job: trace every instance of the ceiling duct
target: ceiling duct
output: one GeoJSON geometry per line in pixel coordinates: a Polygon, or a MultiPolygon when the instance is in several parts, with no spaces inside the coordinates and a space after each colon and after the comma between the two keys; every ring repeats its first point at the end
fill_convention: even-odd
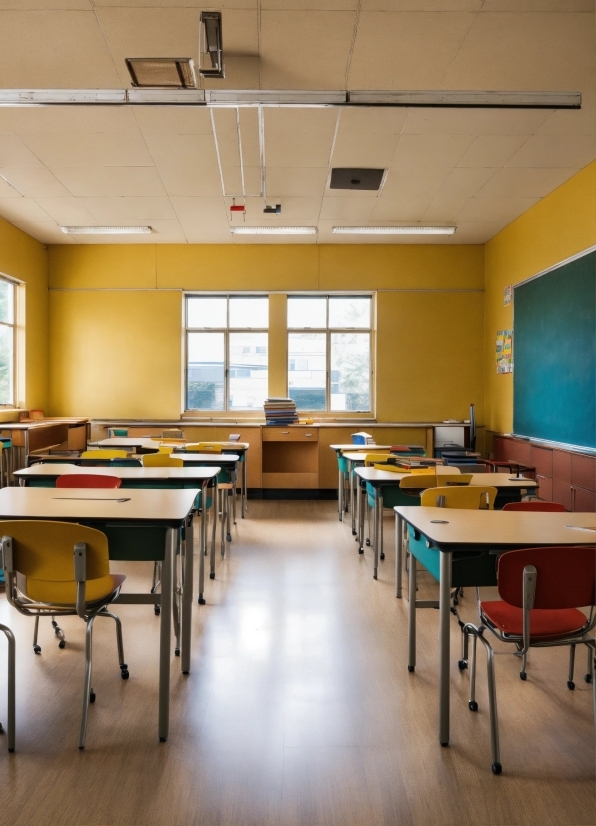
{"type": "Polygon", "coordinates": [[[131,77],[133,87],[172,88],[192,89],[196,87],[196,79],[193,60],[189,58],[126,58],[125,62],[131,77]]]}
{"type": "Polygon", "coordinates": [[[361,168],[333,168],[331,172],[330,189],[337,189],[361,191],[376,191],[380,189],[385,173],[385,169],[361,168]]]}
{"type": "Polygon", "coordinates": [[[202,11],[200,19],[203,26],[204,38],[204,50],[201,51],[209,57],[211,64],[211,69],[199,67],[199,71],[200,75],[205,78],[224,78],[225,74],[223,62],[222,27],[222,17],[221,12],[211,11],[202,11]]]}

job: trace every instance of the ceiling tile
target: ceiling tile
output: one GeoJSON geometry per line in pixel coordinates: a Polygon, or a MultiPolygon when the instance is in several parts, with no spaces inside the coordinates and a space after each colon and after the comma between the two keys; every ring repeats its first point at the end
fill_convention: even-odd
{"type": "Polygon", "coordinates": [[[120,82],[96,17],[93,11],[32,11],[4,11],[1,16],[0,35],[0,73],[3,88],[118,88],[120,82]]]}
{"type": "Polygon", "coordinates": [[[239,132],[237,114],[237,110],[232,108],[213,109],[213,120],[215,127],[215,134],[217,141],[217,148],[222,166],[234,166],[236,167],[240,165],[240,146],[238,136],[239,132]]]}
{"type": "Polygon", "coordinates": [[[11,9],[18,10],[61,10],[90,11],[93,7],[91,0],[0,0],[0,10],[7,10],[11,9]]]}
{"type": "Polygon", "coordinates": [[[354,222],[367,223],[377,199],[365,198],[339,198],[327,196],[323,198],[321,212],[321,219],[327,219],[337,222],[346,222],[350,223],[354,222]]]}
{"type": "Polygon", "coordinates": [[[4,134],[0,134],[0,167],[15,166],[41,166],[42,164],[38,158],[16,135],[4,134]]]}
{"type": "Polygon", "coordinates": [[[168,198],[164,197],[105,197],[95,198],[85,197],[76,199],[100,224],[113,225],[130,221],[172,220],[177,217],[168,198]]]}
{"type": "MultiPolygon", "coordinates": [[[[282,201],[282,211],[280,215],[263,213],[264,201],[259,198],[248,198],[246,202],[246,216],[230,214],[230,225],[242,225],[245,221],[250,224],[277,225],[297,225],[302,224],[313,225],[317,223],[321,208],[321,199],[305,197],[285,197],[282,201]]],[[[227,197],[226,202],[227,209],[231,206],[232,200],[227,197]]]]}
{"type": "Polygon", "coordinates": [[[494,175],[497,170],[496,168],[484,167],[479,168],[471,167],[458,167],[452,170],[444,185],[439,192],[439,196],[443,198],[472,198],[480,188],[494,175]]]}
{"type": "Polygon", "coordinates": [[[54,220],[36,221],[31,221],[16,219],[12,223],[31,237],[45,244],[77,244],[75,237],[64,234],[54,220]]]}
{"type": "Polygon", "coordinates": [[[189,243],[231,243],[232,239],[228,224],[224,202],[222,198],[208,197],[173,197],[172,204],[189,243]]]}
{"type": "Polygon", "coordinates": [[[457,216],[458,225],[462,222],[509,223],[535,204],[540,199],[524,197],[524,198],[471,198],[457,216]]]}
{"type": "Polygon", "coordinates": [[[413,196],[434,198],[438,193],[448,178],[452,170],[448,167],[432,166],[412,166],[408,167],[394,167],[389,170],[381,195],[381,199],[400,198],[404,196],[413,196]]]}
{"type": "Polygon", "coordinates": [[[21,193],[9,184],[5,179],[0,176],[0,198],[13,197],[23,197],[22,193],[21,193]]]}
{"type": "Polygon", "coordinates": [[[559,110],[552,113],[536,131],[536,134],[590,135],[596,135],[596,107],[593,97],[582,93],[582,110],[559,110]]]}
{"type": "Polygon", "coordinates": [[[432,196],[405,195],[398,198],[386,198],[382,196],[376,200],[369,222],[381,221],[390,222],[402,221],[411,222],[420,222],[428,209],[433,199],[432,196]]]}
{"type": "Polygon", "coordinates": [[[215,149],[215,145],[212,134],[206,135],[170,135],[160,134],[156,135],[146,134],[145,139],[153,160],[158,168],[187,164],[191,167],[195,166],[210,166],[217,169],[217,157],[215,149]]]}
{"type": "Polygon", "coordinates": [[[97,133],[93,134],[63,135],[32,135],[23,137],[23,141],[41,161],[49,167],[84,166],[152,166],[153,162],[143,138],[140,134],[134,135],[117,135],[97,133]]]}
{"type": "Polygon", "coordinates": [[[426,166],[445,167],[455,167],[461,159],[475,138],[469,135],[420,135],[402,134],[399,141],[391,166],[396,167],[426,166]]]}
{"type": "Polygon", "coordinates": [[[432,202],[423,217],[423,221],[426,221],[435,223],[454,222],[458,214],[468,201],[468,197],[446,196],[438,195],[432,202]]]}
{"type": "Polygon", "coordinates": [[[475,20],[475,14],[464,12],[386,12],[362,11],[360,18],[348,80],[348,89],[445,89],[443,78],[475,20]]]}
{"type": "Polygon", "coordinates": [[[487,197],[502,198],[529,197],[543,197],[574,175],[579,169],[557,168],[538,168],[508,167],[500,170],[475,194],[477,198],[487,197]]]}
{"type": "Polygon", "coordinates": [[[193,134],[212,135],[212,130],[210,114],[208,108],[189,107],[143,106],[138,106],[131,109],[142,133],[146,135],[163,134],[167,135],[182,134],[193,134]]]}
{"type": "Polygon", "coordinates": [[[240,108],[239,113],[243,162],[245,167],[260,167],[259,121],[257,108],[240,108]]]}
{"type": "Polygon", "coordinates": [[[407,119],[407,109],[365,109],[342,110],[332,156],[331,165],[335,167],[346,167],[351,166],[368,168],[387,168],[391,162],[404,124],[407,119]]]}
{"type": "Polygon", "coordinates": [[[261,15],[261,78],[262,88],[279,89],[344,89],[348,56],[356,17],[353,11],[278,11],[262,10],[261,15]]]}
{"type": "Polygon", "coordinates": [[[354,11],[358,6],[358,0],[261,0],[261,9],[266,10],[273,10],[326,11],[344,11],[342,10],[354,11]]]}
{"type": "Polygon", "coordinates": [[[61,167],[54,170],[56,176],[74,196],[164,196],[164,187],[156,170],[152,167],[61,167]]]}
{"type": "Polygon", "coordinates": [[[338,114],[336,109],[290,109],[272,108],[265,110],[264,128],[266,165],[268,170],[274,167],[328,167],[338,114]]]}
{"type": "Polygon", "coordinates": [[[404,134],[486,135],[529,135],[548,120],[553,110],[539,110],[495,109],[435,108],[413,107],[408,110],[408,118],[403,130],[404,134]]]}
{"type": "Polygon", "coordinates": [[[483,11],[489,12],[493,11],[500,12],[505,11],[520,12],[524,11],[539,12],[547,11],[572,12],[577,11],[594,12],[594,6],[593,0],[484,0],[483,11]]]}
{"type": "Polygon", "coordinates": [[[570,167],[583,168],[596,158],[596,143],[592,136],[546,135],[533,135],[507,163],[507,166],[526,167],[570,167]]]}
{"type": "Polygon", "coordinates": [[[0,174],[15,188],[23,195],[31,197],[56,197],[69,195],[68,191],[52,173],[45,166],[35,166],[13,167],[0,168],[0,174]]]}
{"type": "Polygon", "coordinates": [[[129,134],[138,134],[139,130],[133,111],[140,111],[131,107],[102,105],[98,106],[62,106],[7,108],[0,108],[0,124],[10,124],[11,130],[21,136],[40,134],[66,135],[92,133],[129,134]]]}
{"type": "Polygon", "coordinates": [[[61,225],[87,225],[96,223],[95,217],[85,208],[80,199],[75,198],[71,196],[66,197],[42,198],[36,198],[37,204],[46,212],[48,216],[61,225]]]}
{"type": "Polygon", "coordinates": [[[328,169],[322,168],[295,167],[291,168],[272,167],[267,169],[266,176],[266,185],[268,198],[272,200],[286,196],[311,197],[322,197],[325,190],[328,169]]]}
{"type": "Polygon", "coordinates": [[[505,221],[489,222],[457,222],[457,232],[451,237],[454,243],[459,244],[483,244],[487,242],[505,227],[510,222],[506,219],[505,221]]]}
{"type": "Polygon", "coordinates": [[[476,138],[459,162],[458,167],[502,167],[523,145],[528,139],[529,135],[483,135],[476,138]]]}
{"type": "Polygon", "coordinates": [[[2,198],[0,201],[0,215],[10,222],[19,220],[32,222],[39,221],[49,221],[49,216],[32,198],[2,198]]]}

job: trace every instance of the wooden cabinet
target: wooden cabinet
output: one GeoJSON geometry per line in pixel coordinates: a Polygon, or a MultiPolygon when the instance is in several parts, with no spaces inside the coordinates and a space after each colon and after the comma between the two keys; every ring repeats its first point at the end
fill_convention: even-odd
{"type": "Polygon", "coordinates": [[[588,455],[558,448],[550,448],[531,444],[525,440],[502,436],[495,436],[493,443],[496,458],[500,460],[516,460],[536,467],[539,488],[538,495],[542,500],[562,503],[569,511],[582,512],[596,512],[596,458],[588,455]]]}
{"type": "Polygon", "coordinates": [[[318,468],[319,464],[318,431],[314,428],[291,426],[287,428],[277,427],[263,427],[262,432],[262,488],[303,489],[318,488],[319,482],[318,468]]]}
{"type": "Polygon", "coordinates": [[[308,441],[313,442],[318,442],[318,432],[316,429],[296,426],[286,428],[278,427],[264,427],[262,430],[262,438],[263,442],[273,441],[278,442],[282,441],[295,442],[299,441],[304,442],[308,441]]]}

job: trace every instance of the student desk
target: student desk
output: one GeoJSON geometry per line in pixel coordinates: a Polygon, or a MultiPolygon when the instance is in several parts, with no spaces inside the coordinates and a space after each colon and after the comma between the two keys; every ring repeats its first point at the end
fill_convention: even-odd
{"type": "MultiPolygon", "coordinates": [[[[250,445],[246,442],[230,442],[216,440],[216,443],[222,447],[222,454],[213,454],[217,456],[222,455],[237,454],[239,458],[239,463],[242,469],[241,486],[241,517],[245,519],[245,513],[247,506],[247,455],[250,445]]],[[[186,445],[179,445],[174,448],[174,455],[185,454],[192,455],[194,451],[187,451],[186,445]]]]}
{"type": "MultiPolygon", "coordinates": [[[[383,504],[383,487],[391,486],[396,487],[404,477],[413,475],[407,472],[401,473],[389,471],[384,471],[371,467],[365,468],[356,468],[356,475],[363,481],[371,485],[374,489],[373,530],[374,570],[374,578],[377,579],[379,536],[379,531],[381,527],[383,504]]],[[[473,474],[469,484],[475,486],[491,486],[497,488],[497,501],[502,506],[507,501],[520,501],[522,490],[538,488],[537,481],[522,478],[510,478],[507,474],[484,473],[473,474]]],[[[396,527],[396,596],[401,597],[401,585],[402,567],[401,562],[402,546],[402,538],[396,527]]],[[[362,491],[359,483],[357,507],[359,518],[359,528],[358,532],[359,550],[363,551],[364,515],[364,509],[362,505],[362,491]]],[[[418,504],[420,495],[411,495],[407,498],[414,504],[418,504]]],[[[434,475],[429,475],[434,479],[434,475]]]]}
{"type": "Polygon", "coordinates": [[[153,439],[148,437],[111,437],[90,443],[91,446],[99,446],[100,448],[115,449],[128,449],[126,450],[138,449],[158,452],[160,444],[170,442],[171,445],[176,440],[172,440],[157,438],[153,439]]]}
{"type": "MultiPolygon", "coordinates": [[[[71,464],[51,463],[38,463],[28,468],[16,471],[14,475],[21,485],[27,487],[55,487],[56,477],[66,474],[87,474],[115,476],[123,481],[120,490],[134,488],[170,488],[174,489],[201,488],[201,512],[198,602],[204,605],[204,558],[207,545],[207,531],[206,510],[207,497],[206,488],[211,485],[217,487],[217,475],[221,467],[126,467],[114,466],[89,468],[71,464]]],[[[192,550],[192,533],[190,539],[191,552],[185,556],[185,581],[190,584],[184,592],[188,598],[182,603],[182,628],[189,628],[192,600],[193,583],[192,550]]],[[[185,652],[182,645],[182,670],[186,672],[190,669],[189,651],[185,652]]],[[[213,539],[211,550],[211,573],[215,573],[215,540],[213,539]]]]}
{"type": "MultiPolygon", "coordinates": [[[[355,524],[354,493],[354,489],[352,473],[353,465],[358,461],[363,462],[362,454],[371,453],[381,450],[389,450],[390,445],[382,445],[370,444],[366,445],[348,444],[333,444],[329,446],[335,452],[339,462],[339,457],[342,456],[346,459],[348,468],[347,472],[350,483],[350,506],[352,521],[352,534],[356,535],[355,524]]],[[[344,495],[344,476],[340,468],[339,470],[338,487],[338,505],[339,521],[343,521],[343,512],[342,508],[344,495]]]]}
{"type": "MultiPolygon", "coordinates": [[[[168,737],[169,719],[170,667],[172,610],[173,565],[181,529],[187,525],[198,490],[126,490],[126,496],[120,496],[124,491],[103,489],[40,489],[15,487],[0,489],[0,519],[39,519],[77,522],[99,529],[109,536],[110,558],[122,560],[162,560],[162,594],[121,593],[116,602],[131,604],[160,603],[159,708],[158,729],[159,739],[164,742],[168,737]],[[152,530],[153,534],[161,538],[161,542],[132,542],[130,534],[143,528],[152,530]],[[129,537],[121,538],[128,532],[129,537]]],[[[189,623],[182,638],[183,651],[190,655],[191,628],[189,623]]]]}
{"type": "MultiPolygon", "coordinates": [[[[400,535],[402,521],[420,537],[420,547],[437,557],[436,571],[439,583],[439,739],[442,746],[449,744],[450,666],[450,600],[454,551],[462,558],[469,554],[471,558],[517,548],[568,545],[591,545],[596,543],[596,530],[581,530],[589,527],[596,528],[595,513],[558,513],[482,510],[467,510],[414,506],[399,506],[394,509],[400,535]]],[[[410,565],[409,645],[410,658],[409,671],[415,667],[415,631],[416,589],[415,564],[410,565]]],[[[416,557],[416,545],[410,547],[410,551],[416,557]]]]}

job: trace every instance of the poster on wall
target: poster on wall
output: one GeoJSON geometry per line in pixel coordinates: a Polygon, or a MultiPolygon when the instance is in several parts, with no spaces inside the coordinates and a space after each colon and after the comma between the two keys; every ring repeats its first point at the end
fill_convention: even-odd
{"type": "Polygon", "coordinates": [[[508,285],[504,290],[504,306],[507,306],[511,304],[513,299],[513,285],[508,285]]]}
{"type": "Polygon", "coordinates": [[[497,332],[496,343],[496,362],[497,374],[513,373],[513,359],[512,350],[513,330],[502,330],[497,332]]]}

